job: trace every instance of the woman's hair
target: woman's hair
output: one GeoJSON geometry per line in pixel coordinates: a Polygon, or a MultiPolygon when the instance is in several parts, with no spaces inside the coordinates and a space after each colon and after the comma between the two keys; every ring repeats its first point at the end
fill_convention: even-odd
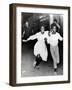
{"type": "Polygon", "coordinates": [[[53,27],[56,27],[57,30],[57,28],[56,24],[53,23],[51,26],[51,29],[53,29],[53,27]]]}

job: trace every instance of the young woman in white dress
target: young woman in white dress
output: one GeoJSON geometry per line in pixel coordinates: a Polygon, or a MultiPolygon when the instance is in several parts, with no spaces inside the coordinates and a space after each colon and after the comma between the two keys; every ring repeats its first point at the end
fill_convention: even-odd
{"type": "Polygon", "coordinates": [[[39,64],[40,64],[42,60],[45,61],[47,61],[48,53],[47,48],[45,43],[46,37],[47,35],[48,37],[48,31],[45,31],[45,30],[44,26],[41,26],[40,32],[39,32],[34,35],[30,36],[27,40],[23,40],[23,42],[28,42],[26,41],[37,39],[37,41],[34,47],[34,52],[33,50],[35,57],[36,57],[34,62],[33,65],[35,67],[39,68],[39,64]]]}

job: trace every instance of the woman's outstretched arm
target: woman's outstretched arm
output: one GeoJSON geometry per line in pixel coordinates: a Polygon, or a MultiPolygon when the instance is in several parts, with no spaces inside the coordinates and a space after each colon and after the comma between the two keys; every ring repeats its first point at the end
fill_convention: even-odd
{"type": "Polygon", "coordinates": [[[36,34],[31,36],[27,39],[28,41],[31,40],[37,39],[38,34],[36,32],[36,34]]]}
{"type": "Polygon", "coordinates": [[[36,32],[36,34],[31,36],[26,40],[21,40],[24,42],[28,42],[26,41],[37,39],[38,34],[36,32]]]}

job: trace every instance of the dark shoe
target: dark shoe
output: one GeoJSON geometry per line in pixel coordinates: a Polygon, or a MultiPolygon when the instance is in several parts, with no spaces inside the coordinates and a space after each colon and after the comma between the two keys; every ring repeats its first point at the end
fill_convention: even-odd
{"type": "Polygon", "coordinates": [[[54,72],[57,72],[57,69],[55,67],[54,72]]]}
{"type": "Polygon", "coordinates": [[[39,69],[40,67],[41,66],[36,66],[36,69],[39,69]]]}

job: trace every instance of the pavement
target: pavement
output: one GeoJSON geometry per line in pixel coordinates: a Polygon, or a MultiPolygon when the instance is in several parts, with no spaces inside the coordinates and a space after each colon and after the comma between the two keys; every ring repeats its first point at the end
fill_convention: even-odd
{"type": "Polygon", "coordinates": [[[54,72],[53,65],[53,61],[50,55],[49,54],[47,62],[42,61],[40,64],[40,68],[38,69],[35,68],[34,70],[33,64],[35,57],[33,53],[33,48],[28,45],[27,46],[26,44],[22,46],[22,54],[21,67],[21,77],[27,77],[40,76],[50,76],[59,75],[63,75],[63,65],[62,61],[63,61],[61,57],[60,60],[61,58],[60,64],[59,64],[57,69],[57,73],[54,72]]]}

